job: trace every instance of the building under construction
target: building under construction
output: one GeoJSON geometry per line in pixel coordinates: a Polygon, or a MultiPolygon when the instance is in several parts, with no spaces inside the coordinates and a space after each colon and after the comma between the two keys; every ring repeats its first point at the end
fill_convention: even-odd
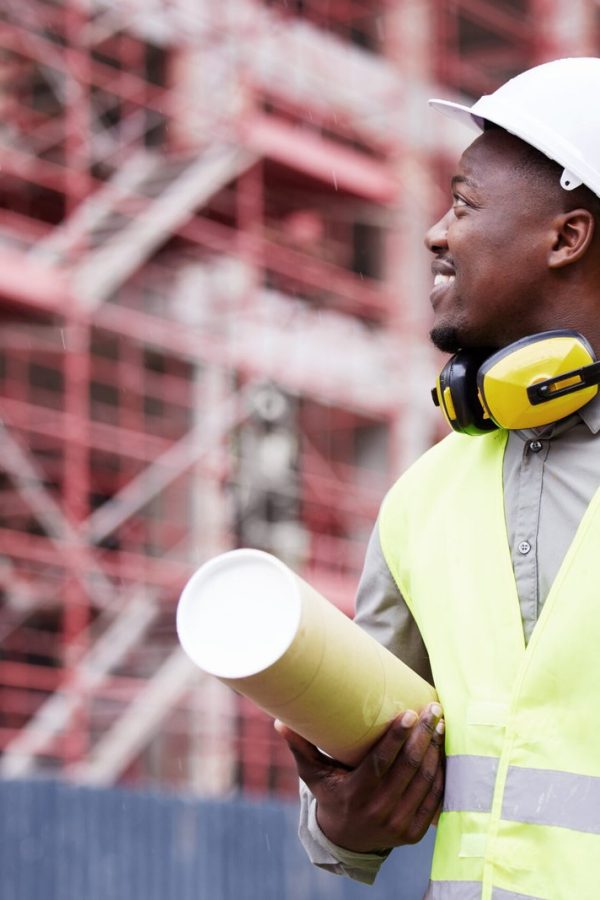
{"type": "Polygon", "coordinates": [[[422,235],[448,203],[448,168],[470,138],[449,120],[427,111],[427,97],[478,97],[523,68],[557,56],[598,54],[600,6],[591,0],[530,0],[81,0],[4,0],[0,14],[0,631],[0,774],[7,779],[47,773],[85,784],[158,783],[205,793],[296,793],[295,768],[269,720],[251,705],[193,668],[176,645],[173,614],[182,586],[199,563],[228,548],[251,545],[275,553],[349,613],[365,547],[384,490],[408,462],[442,434],[429,394],[436,361],[427,343],[430,272],[422,235]]]}

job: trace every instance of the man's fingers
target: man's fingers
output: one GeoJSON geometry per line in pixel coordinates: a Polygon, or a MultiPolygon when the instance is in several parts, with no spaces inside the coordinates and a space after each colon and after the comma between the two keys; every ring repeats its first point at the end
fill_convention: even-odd
{"type": "Polygon", "coordinates": [[[396,760],[409,735],[412,728],[418,720],[417,714],[413,710],[408,710],[393,721],[385,733],[360,763],[356,771],[357,776],[367,782],[379,782],[385,776],[396,760]]]}
{"type": "Polygon", "coordinates": [[[437,724],[426,751],[406,788],[403,799],[404,810],[415,816],[420,809],[433,815],[440,797],[436,799],[432,796],[438,788],[438,782],[441,775],[443,784],[443,744],[444,723],[441,719],[437,724]]]}
{"type": "Polygon", "coordinates": [[[390,776],[400,784],[408,785],[414,776],[420,769],[432,741],[439,748],[443,740],[442,735],[436,730],[441,719],[442,711],[438,703],[432,703],[422,712],[407,738],[398,756],[390,776]]]}
{"type": "Polygon", "coordinates": [[[402,716],[396,719],[380,741],[363,762],[370,765],[375,779],[379,780],[388,773],[399,787],[405,787],[419,768],[433,737],[442,713],[440,705],[436,703],[429,705],[419,716],[411,710],[406,711],[402,716]]]}
{"type": "Polygon", "coordinates": [[[408,843],[416,843],[423,837],[430,824],[436,824],[440,813],[444,790],[444,775],[442,763],[440,763],[434,780],[428,792],[413,817],[407,837],[408,843]]]}

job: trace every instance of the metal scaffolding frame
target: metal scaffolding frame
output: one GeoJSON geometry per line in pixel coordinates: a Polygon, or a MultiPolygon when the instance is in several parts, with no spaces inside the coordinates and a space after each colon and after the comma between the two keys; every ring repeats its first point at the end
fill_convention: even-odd
{"type": "Polygon", "coordinates": [[[598,3],[572,0],[567,19],[556,0],[378,0],[222,0],[6,0],[0,13],[0,586],[0,775],[50,771],[81,782],[156,781],[203,792],[252,791],[296,792],[293,768],[265,716],[217,684],[201,678],[175,648],[174,611],[179,591],[197,564],[221,550],[246,544],[274,551],[349,613],[366,540],[384,490],[396,474],[441,434],[426,388],[437,363],[426,341],[430,274],[421,236],[447,200],[443,181],[449,161],[468,140],[448,122],[424,113],[427,95],[478,95],[525,66],[556,56],[598,52],[598,3]]]}

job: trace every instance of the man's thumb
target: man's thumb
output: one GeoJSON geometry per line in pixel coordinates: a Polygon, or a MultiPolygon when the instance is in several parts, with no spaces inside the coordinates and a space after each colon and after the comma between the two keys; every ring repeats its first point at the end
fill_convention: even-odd
{"type": "Polygon", "coordinates": [[[325,755],[314,745],[276,718],[274,724],[275,730],[282,736],[287,743],[294,757],[300,778],[311,788],[311,783],[320,779],[324,774],[337,766],[335,762],[325,755]]]}

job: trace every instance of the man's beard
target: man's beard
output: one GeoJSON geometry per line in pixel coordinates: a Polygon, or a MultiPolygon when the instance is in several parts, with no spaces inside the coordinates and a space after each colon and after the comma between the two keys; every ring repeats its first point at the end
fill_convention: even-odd
{"type": "Polygon", "coordinates": [[[435,347],[443,352],[452,353],[456,353],[462,348],[457,329],[449,325],[441,325],[433,328],[430,332],[430,338],[435,347]]]}

